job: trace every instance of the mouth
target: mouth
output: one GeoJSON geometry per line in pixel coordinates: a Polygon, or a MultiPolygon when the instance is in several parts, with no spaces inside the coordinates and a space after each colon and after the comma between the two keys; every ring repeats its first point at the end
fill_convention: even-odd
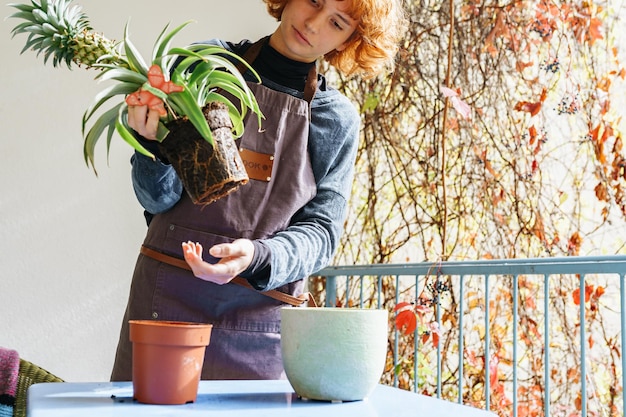
{"type": "Polygon", "coordinates": [[[293,28],[297,38],[303,43],[307,44],[308,46],[312,46],[307,37],[303,35],[300,31],[295,28],[293,28]]]}

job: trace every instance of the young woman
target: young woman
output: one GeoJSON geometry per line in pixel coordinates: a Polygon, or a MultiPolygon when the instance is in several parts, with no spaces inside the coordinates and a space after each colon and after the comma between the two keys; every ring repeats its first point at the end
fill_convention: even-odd
{"type": "MultiPolygon", "coordinates": [[[[264,0],[270,14],[280,22],[274,33],[255,43],[244,41],[237,44],[213,41],[245,58],[261,76],[262,84],[249,83],[265,117],[261,130],[252,116],[238,145],[252,155],[268,158],[273,162],[271,176],[253,179],[233,193],[207,206],[195,206],[187,196],[173,168],[162,160],[154,161],[139,154],[132,156],[132,180],[138,199],[146,211],[149,226],[142,253],[136,265],[111,380],[130,380],[132,365],[131,345],[128,334],[128,319],[152,319],[213,323],[213,331],[204,362],[202,379],[278,379],[284,377],[280,349],[280,309],[284,304],[263,294],[275,289],[291,295],[302,294],[305,278],[329,264],[339,242],[352,182],[354,160],[358,144],[360,117],[353,104],[337,91],[328,86],[325,78],[317,72],[317,61],[324,58],[344,74],[370,77],[392,66],[404,22],[399,0],[264,0]],[[149,254],[160,253],[187,261],[191,272],[149,254]],[[243,277],[253,288],[232,284],[234,277],[243,277]],[[203,261],[203,248],[208,248],[207,262],[203,261]]],[[[154,140],[159,115],[143,106],[129,108],[129,123],[153,151],[158,152],[154,140]]]]}

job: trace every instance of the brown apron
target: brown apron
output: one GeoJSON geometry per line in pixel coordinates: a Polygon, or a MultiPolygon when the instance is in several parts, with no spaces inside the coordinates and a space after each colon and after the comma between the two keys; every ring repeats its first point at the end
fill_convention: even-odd
{"type": "MultiPolygon", "coordinates": [[[[252,179],[237,191],[207,206],[194,205],[185,192],[180,200],[170,211],[153,216],[143,245],[182,259],[181,242],[190,240],[201,243],[206,250],[215,244],[232,241],[237,238],[260,239],[266,238],[287,227],[293,215],[316,195],[316,186],[307,149],[309,129],[309,104],[304,100],[256,84],[250,83],[265,118],[260,132],[255,117],[250,117],[244,134],[237,145],[252,157],[243,160],[259,179],[252,179]],[[269,174],[266,178],[257,174],[266,168],[269,174]]],[[[132,350],[128,334],[128,319],[153,319],[213,323],[213,329],[210,344],[207,348],[201,379],[280,379],[284,377],[280,348],[280,309],[286,305],[255,291],[235,284],[219,285],[196,278],[188,271],[158,261],[140,254],[136,265],[111,380],[132,380],[132,350]]],[[[278,290],[297,296],[303,292],[303,276],[278,290]]],[[[205,252],[204,259],[210,262],[217,262],[205,252]]]]}

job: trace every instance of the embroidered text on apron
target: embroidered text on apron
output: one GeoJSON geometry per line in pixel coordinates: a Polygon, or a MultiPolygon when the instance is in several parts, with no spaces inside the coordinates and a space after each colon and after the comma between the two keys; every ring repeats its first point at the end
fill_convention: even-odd
{"type": "MultiPolygon", "coordinates": [[[[293,215],[316,195],[316,186],[308,155],[309,105],[307,101],[255,84],[249,83],[265,117],[260,133],[254,116],[248,120],[244,134],[239,140],[239,147],[255,154],[268,156],[273,165],[269,177],[264,180],[252,179],[239,190],[207,206],[194,205],[185,192],[180,200],[170,211],[153,216],[143,245],[182,258],[181,242],[189,240],[199,242],[207,249],[216,243],[230,242],[237,238],[262,239],[286,228],[293,215]]],[[[210,344],[207,348],[201,379],[279,379],[284,377],[280,348],[280,309],[285,305],[258,292],[232,284],[218,285],[196,278],[189,272],[140,255],[137,262],[131,286],[129,301],[123,322],[111,380],[132,380],[132,350],[128,335],[128,319],[153,319],[213,323],[213,328],[210,344]]],[[[279,289],[295,296],[303,291],[303,276],[298,280],[279,289]]],[[[247,164],[260,164],[258,157],[255,161],[243,161],[247,164]]],[[[204,259],[210,262],[218,261],[205,254],[204,259]]]]}

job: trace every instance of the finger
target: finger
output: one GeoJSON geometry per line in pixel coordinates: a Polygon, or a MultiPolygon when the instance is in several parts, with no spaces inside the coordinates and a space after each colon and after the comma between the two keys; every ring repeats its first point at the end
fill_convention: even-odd
{"type": "Polygon", "coordinates": [[[209,250],[210,255],[219,258],[230,256],[232,256],[232,254],[230,248],[231,244],[219,244],[211,247],[209,250]]]}
{"type": "Polygon", "coordinates": [[[245,239],[238,239],[230,243],[217,244],[210,248],[209,253],[213,256],[223,258],[230,257],[234,257],[245,256],[249,250],[253,248],[252,243],[245,239]]]}
{"type": "Polygon", "coordinates": [[[147,114],[146,127],[146,131],[144,136],[148,139],[156,139],[157,129],[158,131],[158,125],[160,118],[158,111],[154,110],[149,110],[147,114]]]}
{"type": "Polygon", "coordinates": [[[201,244],[197,242],[196,241],[195,247],[195,251],[196,255],[202,258],[203,248],[201,244]]]}
{"type": "Polygon", "coordinates": [[[191,246],[190,246],[188,242],[182,242],[183,254],[193,253],[193,250],[191,246]]]}
{"type": "Polygon", "coordinates": [[[128,124],[131,128],[140,133],[144,128],[146,121],[147,114],[148,110],[148,106],[128,106],[128,124]]]}

